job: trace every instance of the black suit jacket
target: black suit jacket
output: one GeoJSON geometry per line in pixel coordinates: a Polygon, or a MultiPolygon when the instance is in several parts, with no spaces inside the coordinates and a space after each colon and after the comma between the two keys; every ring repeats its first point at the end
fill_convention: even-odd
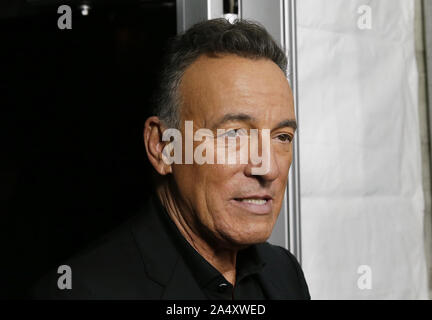
{"type": "MultiPolygon", "coordinates": [[[[55,269],[45,276],[30,292],[31,298],[44,299],[201,299],[206,299],[188,267],[165,230],[155,200],[151,199],[141,213],[116,230],[107,235],[82,253],[63,263],[70,266],[72,270],[72,289],[59,290],[57,286],[57,281],[60,276],[55,269]]],[[[258,251],[266,265],[258,275],[266,296],[270,299],[310,299],[308,288],[301,269],[294,256],[282,247],[272,245],[268,243],[257,244],[258,251]]]]}

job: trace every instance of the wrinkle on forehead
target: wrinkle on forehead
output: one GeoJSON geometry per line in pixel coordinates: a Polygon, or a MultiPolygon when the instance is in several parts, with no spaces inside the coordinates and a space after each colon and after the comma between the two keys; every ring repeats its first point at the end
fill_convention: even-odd
{"type": "Polygon", "coordinates": [[[206,123],[221,113],[237,111],[241,108],[244,111],[256,112],[259,107],[260,118],[265,121],[271,121],[274,113],[282,112],[277,108],[287,108],[287,113],[292,106],[292,94],[288,82],[283,73],[276,64],[267,59],[260,59],[254,60],[233,55],[226,55],[218,58],[200,57],[186,69],[179,87],[183,102],[181,110],[182,120],[195,120],[198,127],[205,127],[206,123]]]}

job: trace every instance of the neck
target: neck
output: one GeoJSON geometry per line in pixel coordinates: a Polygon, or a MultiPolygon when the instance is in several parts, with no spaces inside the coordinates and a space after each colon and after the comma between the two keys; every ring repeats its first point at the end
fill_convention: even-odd
{"type": "Polygon", "coordinates": [[[176,225],[180,232],[193,248],[208,262],[223,275],[225,279],[233,285],[235,284],[236,274],[236,260],[238,249],[229,249],[215,246],[206,241],[200,236],[194,223],[190,209],[188,210],[186,206],[176,201],[168,185],[166,184],[160,184],[156,191],[158,197],[162,204],[166,209],[170,217],[176,225]]]}

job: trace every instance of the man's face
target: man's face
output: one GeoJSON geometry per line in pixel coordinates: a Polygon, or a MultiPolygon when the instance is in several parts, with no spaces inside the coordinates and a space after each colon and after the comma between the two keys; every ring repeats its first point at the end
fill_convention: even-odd
{"type": "MultiPolygon", "coordinates": [[[[211,129],[216,138],[218,129],[244,129],[235,132],[247,132],[251,129],[258,129],[260,134],[262,129],[270,129],[269,168],[268,173],[261,175],[252,175],[252,169],[261,165],[247,164],[196,164],[173,164],[173,175],[177,191],[180,197],[183,217],[202,236],[224,247],[243,246],[268,240],[280,211],[292,158],[292,140],[295,129],[291,125],[295,120],[292,92],[283,73],[276,64],[267,59],[252,60],[234,55],[226,55],[216,58],[211,58],[203,55],[187,68],[180,84],[182,133],[184,138],[184,120],[193,121],[194,132],[201,128],[211,129]]],[[[215,158],[220,149],[215,147],[215,158]]],[[[195,142],[194,147],[202,143],[195,142]]],[[[265,149],[259,148],[260,152],[265,149]]]]}

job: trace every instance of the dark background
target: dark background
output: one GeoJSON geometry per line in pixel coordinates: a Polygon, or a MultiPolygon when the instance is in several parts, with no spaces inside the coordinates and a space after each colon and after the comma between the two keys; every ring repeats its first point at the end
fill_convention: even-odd
{"type": "Polygon", "coordinates": [[[19,1],[13,0],[0,3],[0,205],[0,297],[17,298],[23,297],[27,288],[49,269],[57,267],[61,262],[135,213],[148,196],[150,188],[150,167],[145,154],[142,136],[144,121],[151,111],[149,99],[156,85],[156,78],[166,40],[176,34],[176,20],[175,1],[92,1],[89,16],[82,16],[79,9],[80,1],[19,1]],[[58,30],[57,25],[57,9],[62,3],[72,6],[72,30],[58,30]]]}

